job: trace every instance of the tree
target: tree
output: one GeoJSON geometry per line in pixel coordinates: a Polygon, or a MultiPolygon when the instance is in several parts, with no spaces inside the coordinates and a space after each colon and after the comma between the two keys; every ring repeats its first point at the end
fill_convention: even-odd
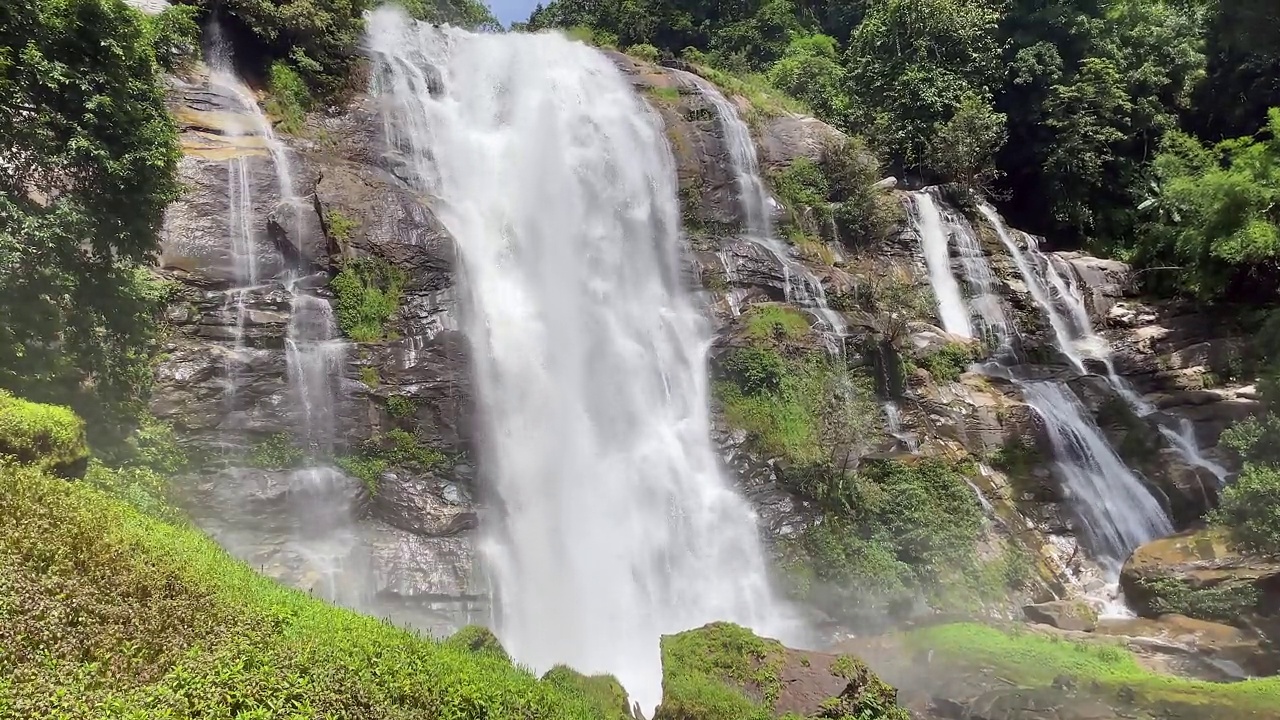
{"type": "Polygon", "coordinates": [[[37,0],[0,7],[0,214],[0,359],[0,385],[37,400],[69,402],[91,420],[102,417],[101,403],[109,410],[136,407],[150,380],[149,351],[153,333],[151,317],[160,295],[142,268],[153,261],[164,207],[178,195],[176,129],[166,110],[164,90],[151,36],[141,15],[117,0],[37,0]]]}
{"type": "Polygon", "coordinates": [[[838,50],[835,40],[827,35],[799,35],[794,38],[778,60],[768,71],[769,81],[780,90],[803,101],[821,118],[836,125],[843,125],[847,123],[849,109],[847,96],[844,91],[845,83],[845,71],[839,61],[838,50]]]}
{"type": "Polygon", "coordinates": [[[990,100],[970,91],[962,98],[951,119],[939,127],[930,144],[930,156],[933,167],[946,177],[975,189],[988,187],[998,174],[994,161],[995,154],[1004,143],[1007,135],[1005,114],[994,112],[990,100]]]}
{"type": "Polygon", "coordinates": [[[967,94],[987,95],[1001,76],[1001,45],[994,33],[1002,15],[999,5],[983,0],[873,0],[851,41],[846,56],[853,127],[865,130],[874,143],[896,163],[909,168],[930,168],[929,146],[938,129],[953,116],[967,94]]]}

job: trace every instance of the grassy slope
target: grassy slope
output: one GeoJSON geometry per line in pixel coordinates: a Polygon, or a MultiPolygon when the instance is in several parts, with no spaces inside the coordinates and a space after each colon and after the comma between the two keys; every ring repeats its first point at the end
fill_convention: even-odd
{"type": "Polygon", "coordinates": [[[1131,653],[1119,645],[1074,642],[1027,632],[1007,632],[983,625],[964,623],[937,626],[910,633],[912,645],[926,648],[957,664],[990,666],[1019,683],[1030,686],[1048,685],[1061,675],[1071,676],[1080,686],[1095,682],[1104,687],[1116,690],[1129,687],[1145,703],[1171,703],[1195,705],[1217,705],[1247,713],[1262,713],[1248,717],[1280,717],[1280,676],[1233,683],[1216,683],[1183,679],[1154,673],[1141,667],[1131,653]]]}
{"type": "Polygon", "coordinates": [[[163,523],[91,487],[51,478],[30,467],[1,464],[0,473],[0,718],[331,718],[596,718],[583,697],[539,680],[496,655],[443,645],[377,620],[328,605],[259,576],[194,529],[163,523]]]}

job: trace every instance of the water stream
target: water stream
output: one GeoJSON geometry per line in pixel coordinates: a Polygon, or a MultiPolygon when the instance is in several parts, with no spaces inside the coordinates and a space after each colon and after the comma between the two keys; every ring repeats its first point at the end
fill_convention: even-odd
{"type": "Polygon", "coordinates": [[[495,584],[496,632],[516,660],[541,671],[563,662],[583,672],[613,672],[648,714],[661,698],[660,636],[717,620],[732,620],[774,637],[795,637],[791,611],[771,590],[754,514],[723,474],[710,435],[707,352],[711,329],[680,280],[680,226],[674,167],[659,118],[640,100],[619,70],[599,52],[555,34],[482,34],[412,23],[398,10],[384,8],[370,15],[369,36],[390,146],[404,158],[411,183],[441,200],[436,211],[458,242],[464,296],[464,327],[470,343],[479,409],[480,473],[496,495],[499,517],[488,524],[483,557],[495,584]]]}
{"type": "MultiPolygon", "coordinates": [[[[744,238],[762,248],[775,258],[783,272],[785,299],[809,310],[819,319],[823,333],[834,352],[843,351],[843,339],[847,333],[847,325],[843,317],[829,306],[821,280],[804,265],[792,257],[792,248],[776,236],[772,218],[776,203],[769,193],[761,175],[756,147],[748,126],[738,109],[714,84],[692,73],[674,71],[713,105],[726,144],[738,191],[737,199],[744,221],[744,238]]],[[[732,273],[730,264],[725,264],[726,272],[732,273]]]]}

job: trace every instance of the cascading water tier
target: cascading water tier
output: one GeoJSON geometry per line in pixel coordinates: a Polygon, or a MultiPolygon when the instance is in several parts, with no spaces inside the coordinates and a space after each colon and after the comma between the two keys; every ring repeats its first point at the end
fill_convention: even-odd
{"type": "Polygon", "coordinates": [[[481,417],[480,471],[496,495],[499,516],[490,525],[484,560],[496,586],[496,631],[516,660],[542,670],[564,662],[582,671],[615,673],[641,707],[651,711],[662,695],[658,637],[715,620],[734,621],[775,637],[792,635],[789,610],[772,595],[753,513],[723,476],[709,435],[707,350],[710,330],[679,281],[679,215],[674,168],[659,121],[605,56],[556,34],[488,35],[412,23],[399,11],[384,8],[371,15],[369,31],[388,138],[416,189],[439,198],[437,213],[458,243],[466,300],[464,309],[481,417]]]}

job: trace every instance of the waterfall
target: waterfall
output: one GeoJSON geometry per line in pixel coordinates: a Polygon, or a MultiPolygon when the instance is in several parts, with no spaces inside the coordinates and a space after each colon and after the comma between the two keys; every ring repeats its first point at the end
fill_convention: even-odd
{"type": "MultiPolygon", "coordinates": [[[[1161,507],[1141,481],[1118,456],[1080,402],[1061,382],[1021,378],[1016,371],[1017,360],[1011,339],[1012,331],[995,295],[992,271],[969,223],[951,217],[948,224],[959,245],[964,281],[975,295],[989,299],[972,305],[964,302],[952,269],[943,216],[929,190],[912,193],[912,204],[932,282],[946,330],[969,328],[970,312],[1001,347],[1000,363],[987,366],[987,372],[1005,376],[1019,386],[1025,400],[1041,417],[1054,452],[1054,470],[1083,527],[1082,533],[1109,574],[1116,574],[1129,552],[1141,543],[1173,531],[1161,507]]],[[[1036,301],[1050,318],[1060,350],[1076,365],[1078,356],[1068,337],[1065,323],[1027,259],[1019,252],[1003,223],[991,223],[1012,255],[1036,301]]],[[[990,219],[995,212],[984,205],[980,207],[990,219]]]]}
{"type": "MultiPolygon", "coordinates": [[[[253,156],[236,156],[228,159],[229,245],[235,283],[228,293],[228,301],[234,304],[236,357],[229,359],[227,401],[232,411],[238,410],[236,399],[242,381],[234,369],[247,360],[245,326],[255,294],[281,282],[289,298],[290,314],[285,339],[286,404],[293,443],[307,446],[311,456],[305,466],[286,471],[282,480],[287,486],[287,505],[280,518],[288,528],[284,552],[297,555],[320,579],[317,591],[330,600],[359,608],[367,598],[367,579],[359,562],[346,562],[356,550],[355,520],[346,501],[351,481],[325,462],[334,450],[338,389],[346,345],[339,339],[330,302],[308,293],[308,287],[324,284],[301,277],[301,268],[281,268],[283,259],[261,229],[267,220],[256,209],[251,178],[253,156]]],[[[285,144],[278,138],[252,92],[235,73],[229,48],[216,21],[209,26],[209,83],[238,104],[240,112],[227,115],[245,120],[228,128],[233,135],[259,137],[270,161],[280,199],[279,220],[290,240],[301,240],[305,199],[298,195],[285,144]]],[[[236,554],[252,554],[258,532],[243,533],[233,526],[242,518],[219,518],[218,540],[236,554]]],[[[227,471],[237,479],[215,493],[226,505],[236,505],[245,499],[229,497],[236,492],[252,494],[259,480],[252,471],[233,467],[227,471]]]]}
{"type": "MultiPolygon", "coordinates": [[[[1101,361],[1109,385],[1134,413],[1142,417],[1152,416],[1157,408],[1137,394],[1130,383],[1116,372],[1108,342],[1093,330],[1080,288],[1071,269],[1066,267],[1066,279],[1053,260],[1040,249],[1037,239],[1024,233],[1019,233],[1026,250],[1017,241],[996,210],[987,203],[981,203],[979,208],[995,230],[1012,257],[1037,305],[1042,308],[1053,330],[1057,347],[1080,374],[1087,374],[1086,358],[1101,361]],[[1059,307],[1065,307],[1068,313],[1064,316],[1059,307]]],[[[1190,422],[1182,417],[1176,430],[1158,417],[1156,424],[1161,434],[1169,444],[1190,466],[1207,469],[1217,480],[1220,487],[1229,473],[1219,464],[1205,457],[1190,422]]]]}
{"type": "Polygon", "coordinates": [[[841,351],[848,326],[841,315],[829,307],[821,280],[791,256],[791,248],[776,237],[772,219],[775,202],[769,193],[761,176],[756,148],[748,126],[735,105],[712,83],[691,72],[674,71],[715,107],[717,121],[723,133],[737,189],[737,199],[744,221],[745,239],[763,248],[773,256],[783,270],[785,299],[808,309],[822,322],[832,351],[841,351]]]}
{"type": "Polygon", "coordinates": [[[938,309],[939,317],[946,332],[965,337],[973,337],[968,307],[964,300],[951,266],[948,236],[943,224],[942,216],[931,194],[921,191],[910,193],[912,221],[921,240],[921,246],[938,309]]]}
{"type": "Polygon", "coordinates": [[[674,164],[659,120],[605,55],[557,34],[480,34],[410,22],[400,10],[384,8],[371,14],[368,32],[389,143],[405,160],[406,176],[421,192],[439,198],[435,211],[457,241],[480,422],[480,473],[496,496],[499,518],[487,524],[483,557],[495,585],[496,633],[517,661],[541,671],[562,662],[585,672],[612,672],[648,712],[661,698],[660,636],[717,620],[735,621],[772,636],[791,634],[790,610],[771,591],[754,514],[723,474],[709,436],[708,327],[679,278],[680,227],[674,164]]]}

